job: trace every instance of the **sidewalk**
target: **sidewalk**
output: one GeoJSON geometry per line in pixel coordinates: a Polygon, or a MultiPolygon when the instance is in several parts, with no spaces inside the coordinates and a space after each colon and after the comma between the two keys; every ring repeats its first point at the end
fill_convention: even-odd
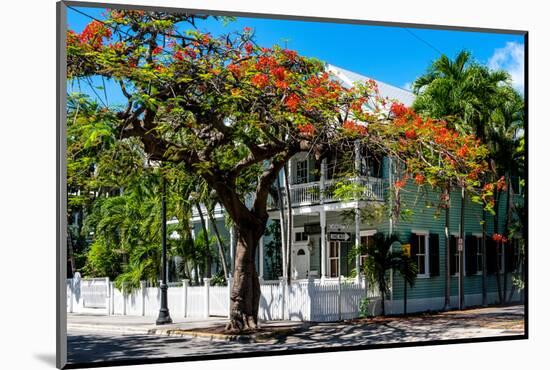
{"type": "MultiPolygon", "coordinates": [[[[156,326],[156,317],[114,315],[110,316],[98,315],[67,313],[67,331],[121,334],[144,334],[171,335],[174,331],[179,332],[200,332],[202,329],[225,325],[228,319],[223,317],[197,318],[184,318],[172,317],[173,322],[172,324],[156,326]]],[[[304,323],[297,321],[266,321],[260,323],[262,328],[291,327],[302,327],[304,323]]]]}

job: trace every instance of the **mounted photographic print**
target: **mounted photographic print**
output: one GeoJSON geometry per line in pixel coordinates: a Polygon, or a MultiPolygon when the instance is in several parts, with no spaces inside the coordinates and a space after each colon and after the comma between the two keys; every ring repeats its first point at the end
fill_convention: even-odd
{"type": "Polygon", "coordinates": [[[59,140],[58,195],[58,368],[69,368],[212,359],[527,338],[527,148],[526,60],[527,32],[238,13],[172,8],[74,3],[58,2],[59,140]]]}

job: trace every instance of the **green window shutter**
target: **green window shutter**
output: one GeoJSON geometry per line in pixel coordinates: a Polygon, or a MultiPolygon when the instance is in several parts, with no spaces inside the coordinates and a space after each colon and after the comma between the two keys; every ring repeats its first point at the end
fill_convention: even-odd
{"type": "Polygon", "coordinates": [[[340,275],[347,276],[349,276],[349,263],[350,265],[349,257],[349,243],[341,242],[340,245],[340,275]]]}
{"type": "Polygon", "coordinates": [[[465,251],[465,257],[466,263],[465,267],[466,275],[470,276],[477,273],[477,237],[470,235],[466,236],[465,251]]]}
{"type": "Polygon", "coordinates": [[[450,246],[449,250],[450,266],[450,274],[451,276],[457,273],[456,259],[455,256],[457,248],[457,239],[454,235],[450,235],[450,246]]]}
{"type": "Polygon", "coordinates": [[[439,276],[440,272],[439,267],[439,234],[429,234],[429,261],[430,277],[439,276]]]}
{"type": "Polygon", "coordinates": [[[418,235],[414,233],[411,233],[410,241],[411,249],[411,257],[416,265],[417,264],[418,264],[417,258],[418,250],[418,235]]]}
{"type": "Polygon", "coordinates": [[[486,250],[487,268],[487,272],[488,274],[492,274],[496,273],[497,267],[497,247],[496,243],[492,238],[488,237],[486,239],[486,250]]]}

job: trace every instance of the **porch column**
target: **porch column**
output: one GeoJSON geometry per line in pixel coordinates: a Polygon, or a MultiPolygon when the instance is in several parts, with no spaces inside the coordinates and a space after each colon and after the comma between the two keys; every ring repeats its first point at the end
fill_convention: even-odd
{"type": "MultiPolygon", "coordinates": [[[[356,200],[355,213],[355,246],[358,250],[360,243],[360,219],[359,200],[358,196],[356,200]]],[[[360,144],[359,140],[355,140],[354,144],[355,154],[355,162],[354,164],[356,176],[357,181],[359,182],[360,172],[361,168],[360,144]]],[[[360,275],[360,254],[356,252],[355,270],[356,268],[356,278],[358,284],[361,278],[360,275]]]]}
{"type": "Polygon", "coordinates": [[[321,279],[324,279],[327,275],[327,257],[326,253],[327,249],[326,242],[326,215],[323,204],[324,204],[325,192],[326,165],[326,158],[323,158],[321,162],[320,177],[320,204],[322,208],[320,212],[321,243],[321,279]]]}
{"type": "Polygon", "coordinates": [[[327,278],[327,256],[326,233],[326,214],[324,208],[320,212],[320,217],[321,239],[321,279],[327,278]]]}
{"type": "Polygon", "coordinates": [[[263,279],[264,273],[264,236],[262,236],[259,241],[259,259],[258,263],[259,267],[259,278],[262,279],[263,279]]]}

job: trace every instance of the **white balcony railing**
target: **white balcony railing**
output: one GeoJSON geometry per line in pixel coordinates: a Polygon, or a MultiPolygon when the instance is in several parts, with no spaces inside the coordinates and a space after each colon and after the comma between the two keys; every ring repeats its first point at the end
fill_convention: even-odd
{"type": "MultiPolygon", "coordinates": [[[[325,181],[325,186],[324,191],[321,191],[321,185],[319,181],[305,183],[303,184],[295,184],[290,186],[291,200],[293,206],[300,206],[320,203],[322,197],[325,202],[333,202],[347,200],[338,196],[336,190],[339,185],[352,185],[348,191],[356,196],[351,199],[359,198],[361,200],[384,201],[384,180],[379,178],[367,177],[359,177],[359,178],[332,180],[325,181]]],[[[271,208],[277,208],[278,204],[270,197],[268,207],[271,208]]],[[[286,200],[286,192],[282,189],[283,198],[286,200]]]]}

